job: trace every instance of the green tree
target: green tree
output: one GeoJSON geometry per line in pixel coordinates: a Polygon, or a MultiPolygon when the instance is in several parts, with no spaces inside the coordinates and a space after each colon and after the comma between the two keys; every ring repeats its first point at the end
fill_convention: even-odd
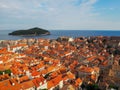
{"type": "Polygon", "coordinates": [[[89,84],[86,86],[87,90],[99,90],[99,88],[97,84],[89,84]]]}
{"type": "Polygon", "coordinates": [[[3,71],[0,71],[0,75],[4,74],[3,73],[3,71]]]}
{"type": "Polygon", "coordinates": [[[6,75],[7,74],[11,74],[11,70],[9,69],[4,71],[6,75]]]}

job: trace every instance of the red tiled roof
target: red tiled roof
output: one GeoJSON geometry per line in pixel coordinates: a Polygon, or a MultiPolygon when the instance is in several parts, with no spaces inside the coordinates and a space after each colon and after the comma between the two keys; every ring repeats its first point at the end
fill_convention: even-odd
{"type": "Polygon", "coordinates": [[[47,82],[47,85],[48,89],[49,89],[56,86],[56,84],[57,86],[62,79],[63,81],[62,76],[63,75],[58,75],[57,77],[47,82]]]}
{"type": "Polygon", "coordinates": [[[33,82],[30,80],[31,81],[27,81],[20,84],[21,88],[24,90],[24,89],[28,89],[35,86],[33,82]]]}
{"type": "Polygon", "coordinates": [[[32,74],[32,76],[36,76],[40,75],[40,72],[36,71],[33,71],[32,74]]]}
{"type": "Polygon", "coordinates": [[[51,80],[47,82],[47,88],[49,89],[55,86],[54,85],[54,84],[52,80],[51,80]]]}
{"type": "Polygon", "coordinates": [[[32,80],[32,81],[36,87],[39,87],[39,84],[42,82],[43,85],[45,79],[41,76],[39,77],[41,78],[36,78],[32,80]]]}
{"type": "Polygon", "coordinates": [[[75,85],[77,88],[82,82],[82,81],[79,77],[77,80],[76,78],[75,85]]]}
{"type": "Polygon", "coordinates": [[[67,75],[69,79],[74,79],[75,77],[75,75],[70,72],[68,72],[67,75]]]}
{"type": "Polygon", "coordinates": [[[16,83],[14,79],[8,80],[10,79],[6,80],[5,80],[1,82],[0,83],[0,90],[20,90],[21,89],[20,85],[16,83]],[[15,85],[12,85],[12,83],[15,83],[15,85]]]}
{"type": "Polygon", "coordinates": [[[36,79],[33,79],[32,81],[36,87],[39,87],[39,83],[37,83],[36,79]]]}
{"type": "Polygon", "coordinates": [[[96,58],[96,56],[92,56],[86,59],[89,61],[91,61],[96,58]]]}
{"type": "Polygon", "coordinates": [[[5,75],[0,75],[0,80],[9,79],[9,75],[7,74],[3,74],[5,75]]]}
{"type": "Polygon", "coordinates": [[[27,76],[21,76],[23,77],[19,78],[20,83],[25,81],[29,80],[29,77],[27,76]]]}
{"type": "Polygon", "coordinates": [[[78,69],[82,72],[90,73],[94,71],[94,69],[90,67],[82,66],[78,69]]]}
{"type": "Polygon", "coordinates": [[[96,75],[91,75],[91,79],[95,81],[97,79],[96,75]]]}

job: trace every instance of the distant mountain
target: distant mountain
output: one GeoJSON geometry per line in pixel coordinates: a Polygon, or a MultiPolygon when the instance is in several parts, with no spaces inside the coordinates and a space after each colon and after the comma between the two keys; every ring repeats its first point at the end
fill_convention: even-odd
{"type": "Polygon", "coordinates": [[[45,35],[50,35],[50,32],[47,30],[36,27],[34,28],[33,28],[25,30],[17,30],[12,32],[7,35],[9,35],[22,36],[32,36],[45,35]]]}

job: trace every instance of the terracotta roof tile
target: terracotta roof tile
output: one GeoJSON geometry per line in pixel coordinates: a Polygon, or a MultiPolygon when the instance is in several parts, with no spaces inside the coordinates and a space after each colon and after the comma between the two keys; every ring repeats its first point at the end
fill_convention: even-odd
{"type": "Polygon", "coordinates": [[[62,79],[63,81],[62,76],[63,75],[58,75],[57,77],[47,82],[47,85],[48,89],[49,89],[56,86],[56,84],[57,86],[62,79]]]}
{"type": "Polygon", "coordinates": [[[0,80],[10,79],[8,78],[10,78],[8,74],[3,74],[5,75],[0,75],[0,80]]]}
{"type": "Polygon", "coordinates": [[[69,79],[75,79],[75,75],[70,72],[68,72],[67,75],[69,79]]]}
{"type": "Polygon", "coordinates": [[[54,69],[56,68],[53,66],[51,66],[47,68],[47,71],[50,72],[54,69]]]}
{"type": "Polygon", "coordinates": [[[29,80],[29,77],[27,76],[21,76],[23,77],[19,78],[20,83],[25,81],[29,80]]]}
{"type": "Polygon", "coordinates": [[[38,78],[36,78],[32,80],[32,81],[37,88],[42,81],[42,85],[43,84],[45,79],[41,76],[38,78]]]}
{"type": "Polygon", "coordinates": [[[21,88],[24,90],[24,89],[28,89],[35,86],[33,82],[30,80],[31,81],[27,81],[20,84],[21,88]]]}
{"type": "Polygon", "coordinates": [[[89,61],[91,61],[96,58],[96,56],[92,56],[86,59],[89,61]]]}
{"type": "Polygon", "coordinates": [[[91,73],[95,70],[93,68],[84,66],[82,66],[78,69],[82,72],[91,73]]]}
{"type": "Polygon", "coordinates": [[[37,76],[41,74],[40,72],[36,71],[32,71],[32,76],[37,76]]]}
{"type": "Polygon", "coordinates": [[[8,80],[10,79],[6,80],[5,80],[1,82],[0,83],[0,90],[20,90],[21,89],[19,84],[16,83],[14,79],[8,80]],[[15,83],[15,85],[12,85],[12,83],[15,83]]]}
{"type": "Polygon", "coordinates": [[[36,79],[33,79],[32,81],[37,88],[39,85],[39,83],[37,83],[36,79]]]}
{"type": "Polygon", "coordinates": [[[91,75],[91,79],[95,81],[96,81],[97,77],[96,75],[91,75]]]}
{"type": "Polygon", "coordinates": [[[47,82],[47,88],[49,89],[55,86],[54,85],[54,84],[52,80],[51,80],[47,82]]]}
{"type": "Polygon", "coordinates": [[[77,87],[82,84],[82,81],[79,77],[77,80],[76,78],[75,85],[77,87]]]}

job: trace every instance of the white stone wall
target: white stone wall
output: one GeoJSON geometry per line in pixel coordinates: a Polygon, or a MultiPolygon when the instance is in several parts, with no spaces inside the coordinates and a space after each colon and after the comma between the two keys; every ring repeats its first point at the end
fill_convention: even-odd
{"type": "Polygon", "coordinates": [[[60,89],[63,87],[63,80],[59,82],[59,85],[60,89]]]}
{"type": "Polygon", "coordinates": [[[38,90],[43,89],[47,89],[47,83],[43,83],[45,84],[39,86],[37,89],[38,90]]]}

